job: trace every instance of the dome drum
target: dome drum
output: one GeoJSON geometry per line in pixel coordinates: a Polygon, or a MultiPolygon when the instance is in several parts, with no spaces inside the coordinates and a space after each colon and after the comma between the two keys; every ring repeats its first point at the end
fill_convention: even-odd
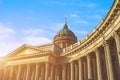
{"type": "Polygon", "coordinates": [[[59,40],[68,40],[68,39],[73,41],[76,42],[77,38],[73,38],[73,36],[68,36],[70,35],[66,36],[66,35],[61,36],[63,35],[59,36],[57,38],[57,35],[54,39],[54,41],[59,40]]]}

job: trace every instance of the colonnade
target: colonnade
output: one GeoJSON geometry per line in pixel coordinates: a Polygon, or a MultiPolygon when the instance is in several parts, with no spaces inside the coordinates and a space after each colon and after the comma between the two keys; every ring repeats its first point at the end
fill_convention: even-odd
{"type": "Polygon", "coordinates": [[[52,63],[48,62],[36,63],[23,64],[17,65],[6,66],[5,70],[4,68],[4,73],[3,71],[1,72],[0,73],[2,77],[0,78],[3,80],[120,80],[120,76],[119,78],[120,72],[120,38],[116,31],[113,38],[112,36],[109,40],[105,41],[103,39],[103,45],[100,46],[96,48],[91,52],[87,55],[76,59],[76,60],[69,61],[66,63],[52,63]]]}
{"type": "Polygon", "coordinates": [[[55,65],[51,64],[47,62],[43,63],[37,63],[25,64],[19,65],[7,66],[4,70],[4,74],[3,72],[4,75],[2,79],[5,80],[54,80],[52,79],[56,77],[54,77],[54,72],[52,71],[56,70],[54,68],[55,65]],[[53,66],[50,66],[51,65],[53,66]]]}
{"type": "MultiPolygon", "coordinates": [[[[63,70],[63,72],[64,74],[63,74],[64,76],[62,76],[62,80],[120,80],[119,74],[120,75],[120,64],[119,64],[120,60],[119,60],[119,55],[120,55],[119,53],[119,50],[120,48],[117,47],[120,45],[119,39],[118,39],[119,37],[117,37],[115,36],[115,37],[111,37],[109,40],[105,41],[105,42],[103,41],[103,45],[102,45],[93,50],[92,52],[87,55],[87,56],[80,57],[80,58],[65,64],[69,64],[70,69],[69,70],[70,71],[70,79],[67,78],[67,77],[66,78],[64,74],[66,74],[66,76],[68,76],[69,74],[64,73],[64,72],[68,72],[68,71],[65,71],[63,70]],[[119,43],[118,45],[117,43],[119,43]],[[117,41],[118,41],[118,42],[117,41]]],[[[65,66],[64,65],[62,69],[65,69],[65,66]]],[[[66,66],[66,68],[68,68],[68,66],[66,66]]],[[[118,35],[117,35],[118,36],[118,35]]]]}

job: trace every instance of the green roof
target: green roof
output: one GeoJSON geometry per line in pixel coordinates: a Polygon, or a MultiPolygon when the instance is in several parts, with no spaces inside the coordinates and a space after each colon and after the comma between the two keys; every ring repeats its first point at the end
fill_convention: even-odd
{"type": "Polygon", "coordinates": [[[58,35],[62,34],[66,34],[70,35],[75,36],[73,32],[67,28],[69,27],[68,26],[66,22],[65,23],[63,29],[62,29],[56,34],[58,35]]]}

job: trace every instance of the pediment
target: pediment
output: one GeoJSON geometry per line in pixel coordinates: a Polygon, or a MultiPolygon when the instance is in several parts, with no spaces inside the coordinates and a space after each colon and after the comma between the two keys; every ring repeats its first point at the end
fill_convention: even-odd
{"type": "Polygon", "coordinates": [[[20,51],[18,51],[19,54],[15,56],[21,56],[30,54],[34,54],[40,52],[38,50],[32,49],[28,47],[27,46],[24,50],[20,51]]]}
{"type": "Polygon", "coordinates": [[[37,53],[42,52],[42,51],[33,46],[27,45],[26,44],[18,48],[14,51],[5,57],[11,57],[24,56],[28,55],[32,54],[30,55],[37,53]]]}

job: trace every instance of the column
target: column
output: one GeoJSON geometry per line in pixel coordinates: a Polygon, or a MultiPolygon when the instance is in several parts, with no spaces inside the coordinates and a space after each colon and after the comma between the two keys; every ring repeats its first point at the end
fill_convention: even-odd
{"type": "Polygon", "coordinates": [[[10,74],[9,79],[12,80],[13,80],[13,66],[11,66],[10,70],[10,74]]]}
{"type": "Polygon", "coordinates": [[[19,65],[18,68],[17,79],[18,80],[22,80],[20,79],[21,71],[21,65],[19,65]]]}
{"type": "Polygon", "coordinates": [[[118,56],[119,62],[119,67],[120,65],[120,37],[117,31],[114,32],[114,37],[116,44],[118,56]]]}
{"type": "Polygon", "coordinates": [[[82,68],[83,70],[82,65],[82,60],[80,59],[78,60],[79,68],[79,80],[83,80],[83,75],[82,68]]]}
{"type": "Polygon", "coordinates": [[[107,62],[106,60],[107,64],[107,68],[108,67],[107,71],[108,69],[107,73],[108,71],[108,76],[109,80],[115,80],[114,77],[113,69],[111,57],[110,52],[109,42],[105,42],[105,46],[104,44],[105,50],[105,55],[107,62]]]}
{"type": "Polygon", "coordinates": [[[92,57],[92,73],[93,77],[92,78],[93,80],[97,80],[97,69],[96,58],[95,53],[92,57]]]}
{"type": "Polygon", "coordinates": [[[47,61],[45,64],[45,80],[48,80],[49,74],[49,63],[47,61]]]}
{"type": "Polygon", "coordinates": [[[92,71],[91,62],[91,58],[89,54],[87,57],[87,62],[88,74],[88,80],[92,80],[92,71]]]}
{"type": "Polygon", "coordinates": [[[66,69],[67,71],[66,70],[67,80],[70,80],[70,64],[68,62],[67,65],[66,69]]]}
{"type": "Polygon", "coordinates": [[[0,68],[0,80],[2,77],[1,78],[2,73],[2,70],[0,68]]]}
{"type": "Polygon", "coordinates": [[[25,63],[22,67],[24,68],[22,68],[22,72],[21,76],[22,80],[25,80],[26,79],[27,67],[25,63]]]}
{"type": "Polygon", "coordinates": [[[84,61],[83,64],[84,68],[83,72],[84,70],[83,75],[84,73],[84,79],[82,80],[88,80],[87,77],[88,76],[87,71],[88,73],[87,68],[87,62],[84,61]]]}
{"type": "Polygon", "coordinates": [[[74,69],[74,62],[72,60],[70,64],[71,70],[71,80],[74,80],[75,79],[74,72],[75,74],[74,69]]]}
{"type": "MultiPolygon", "coordinates": [[[[32,71],[31,74],[32,72],[31,76],[31,80],[35,80],[36,74],[35,75],[36,68],[34,67],[36,67],[35,63],[32,67],[32,71]]],[[[39,69],[38,72],[40,72],[39,69]]]]}
{"type": "Polygon", "coordinates": [[[54,75],[55,77],[54,72],[54,64],[51,64],[51,69],[50,73],[51,71],[50,76],[50,80],[54,80],[54,75]]]}
{"type": "Polygon", "coordinates": [[[73,80],[78,80],[78,65],[76,61],[74,65],[75,72],[74,76],[75,74],[75,79],[73,80]]]}
{"type": "Polygon", "coordinates": [[[6,77],[9,77],[7,76],[6,75],[7,70],[7,67],[5,66],[3,74],[3,80],[6,80],[6,77]]]}
{"type": "Polygon", "coordinates": [[[26,76],[26,80],[30,80],[30,66],[31,65],[27,64],[27,69],[26,76]]]}
{"type": "Polygon", "coordinates": [[[60,65],[57,66],[57,71],[56,80],[60,80],[60,65]]]}
{"type": "Polygon", "coordinates": [[[2,69],[0,69],[0,79],[2,79],[2,69]]]}
{"type": "Polygon", "coordinates": [[[55,80],[57,80],[58,68],[58,66],[56,66],[55,69],[55,80]]]}
{"type": "Polygon", "coordinates": [[[100,51],[97,49],[95,50],[96,58],[97,70],[97,72],[98,80],[103,80],[102,77],[102,68],[100,55],[100,51]]]}
{"type": "Polygon", "coordinates": [[[34,64],[36,65],[35,68],[35,80],[39,80],[39,71],[40,67],[39,69],[39,63],[34,64]]]}
{"type": "Polygon", "coordinates": [[[41,64],[41,79],[39,80],[44,80],[45,78],[45,66],[44,65],[42,66],[41,64]]]}
{"type": "Polygon", "coordinates": [[[66,72],[66,65],[64,63],[62,66],[62,80],[66,80],[66,75],[67,77],[66,72]]]}

